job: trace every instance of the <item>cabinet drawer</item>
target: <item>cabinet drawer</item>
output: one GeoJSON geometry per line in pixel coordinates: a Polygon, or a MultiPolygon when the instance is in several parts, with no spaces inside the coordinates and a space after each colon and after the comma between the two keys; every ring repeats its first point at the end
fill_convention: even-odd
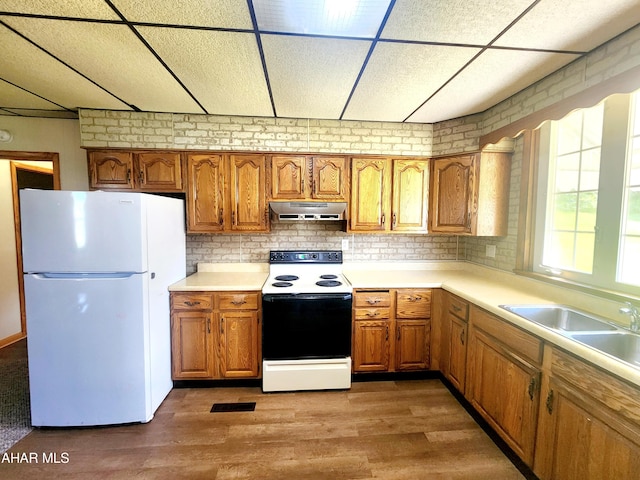
{"type": "Polygon", "coordinates": [[[430,318],[431,308],[431,290],[399,290],[397,294],[396,311],[396,318],[408,319],[419,318],[430,318]]]}
{"type": "Polygon", "coordinates": [[[355,320],[369,320],[386,319],[390,318],[390,310],[387,306],[382,308],[357,308],[355,311],[355,320]]]}
{"type": "Polygon", "coordinates": [[[536,364],[541,364],[542,360],[543,346],[542,340],[522,330],[495,316],[476,307],[472,307],[471,312],[471,322],[474,327],[482,330],[503,344],[509,347],[513,352],[522,356],[536,364]]]}
{"type": "Polygon", "coordinates": [[[254,310],[258,309],[258,293],[221,293],[218,295],[219,301],[219,309],[224,310],[254,310]]]}
{"type": "Polygon", "coordinates": [[[175,310],[213,310],[213,294],[207,293],[172,293],[171,296],[172,308],[175,310]]]}
{"type": "Polygon", "coordinates": [[[391,302],[391,296],[389,291],[374,291],[368,292],[357,292],[355,296],[355,307],[386,307],[390,306],[391,302]]]}
{"type": "Polygon", "coordinates": [[[459,318],[463,320],[468,320],[469,306],[467,302],[453,295],[449,294],[448,299],[449,311],[453,314],[459,318]]]}

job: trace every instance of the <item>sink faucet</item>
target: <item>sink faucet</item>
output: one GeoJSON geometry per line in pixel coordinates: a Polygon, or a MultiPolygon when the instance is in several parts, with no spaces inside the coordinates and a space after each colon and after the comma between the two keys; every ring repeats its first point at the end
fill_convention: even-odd
{"type": "Polygon", "coordinates": [[[630,330],[634,332],[640,332],[640,310],[629,302],[625,302],[626,306],[619,309],[619,313],[630,315],[631,319],[630,326],[630,330]]]}

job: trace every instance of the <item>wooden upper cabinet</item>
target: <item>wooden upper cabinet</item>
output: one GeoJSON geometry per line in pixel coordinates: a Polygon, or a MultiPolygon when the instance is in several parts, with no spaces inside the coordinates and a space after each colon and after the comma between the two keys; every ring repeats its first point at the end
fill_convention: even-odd
{"type": "Polygon", "coordinates": [[[347,159],[343,157],[319,156],[313,156],[312,161],[311,190],[312,198],[330,200],[347,200],[348,166],[347,159]]]}
{"type": "Polygon", "coordinates": [[[389,230],[390,219],[387,218],[391,201],[391,163],[389,159],[383,158],[371,158],[357,157],[352,159],[351,172],[351,194],[349,227],[351,231],[382,231],[389,230]]]}
{"type": "Polygon", "coordinates": [[[231,197],[231,214],[230,231],[236,231],[267,232],[269,227],[268,216],[268,207],[266,199],[266,156],[250,154],[248,155],[230,155],[230,186],[229,190],[231,197]]]}
{"type": "Polygon", "coordinates": [[[429,203],[429,230],[433,233],[448,233],[484,236],[506,236],[508,227],[508,204],[511,162],[511,152],[484,152],[433,159],[431,169],[429,203]]]}
{"type": "Polygon", "coordinates": [[[225,199],[224,190],[225,164],[223,155],[209,154],[190,154],[187,158],[188,181],[187,198],[187,208],[188,230],[192,232],[215,232],[224,230],[225,199]]]}
{"type": "Polygon", "coordinates": [[[392,218],[391,229],[395,231],[410,232],[427,232],[428,192],[429,186],[429,160],[406,160],[394,159],[393,164],[393,179],[392,218]]]}
{"type": "Polygon", "coordinates": [[[307,157],[303,156],[285,155],[275,155],[270,158],[271,168],[271,186],[273,199],[304,199],[307,191],[306,181],[307,157]]]}
{"type": "Polygon", "coordinates": [[[137,179],[139,189],[145,191],[182,191],[183,187],[181,153],[154,153],[141,153],[136,155],[137,159],[137,179]]]}
{"type": "Polygon", "coordinates": [[[352,159],[350,223],[348,228],[352,231],[415,232],[427,233],[429,161],[425,159],[415,159],[365,158],[361,157],[352,159]]]}
{"type": "Polygon", "coordinates": [[[132,190],[134,187],[134,178],[132,174],[134,170],[133,159],[133,154],[130,152],[106,151],[92,151],[88,153],[89,180],[90,188],[95,189],[115,189],[132,190]]]}
{"type": "Polygon", "coordinates": [[[271,199],[278,200],[315,199],[331,201],[347,201],[348,165],[346,157],[328,156],[280,155],[274,155],[269,158],[271,170],[271,199]]]}
{"type": "Polygon", "coordinates": [[[441,233],[471,233],[471,216],[474,209],[474,184],[476,176],[476,155],[465,155],[455,157],[443,158],[432,160],[432,167],[430,191],[430,231],[441,233]]]}
{"type": "Polygon", "coordinates": [[[97,189],[132,190],[158,192],[180,192],[184,191],[181,153],[177,152],[149,152],[89,151],[88,156],[90,184],[90,188],[97,189]]]}

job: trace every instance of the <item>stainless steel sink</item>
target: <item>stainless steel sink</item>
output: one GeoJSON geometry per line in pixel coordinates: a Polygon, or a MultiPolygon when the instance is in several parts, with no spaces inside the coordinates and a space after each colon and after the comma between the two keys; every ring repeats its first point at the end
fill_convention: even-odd
{"type": "Polygon", "coordinates": [[[619,332],[609,333],[572,334],[571,338],[583,344],[591,347],[637,367],[640,366],[640,336],[632,333],[619,332]]]}
{"type": "Polygon", "coordinates": [[[563,305],[549,304],[551,305],[500,305],[500,307],[524,318],[549,328],[556,330],[571,332],[576,331],[614,331],[618,328],[606,322],[607,321],[563,305]]]}

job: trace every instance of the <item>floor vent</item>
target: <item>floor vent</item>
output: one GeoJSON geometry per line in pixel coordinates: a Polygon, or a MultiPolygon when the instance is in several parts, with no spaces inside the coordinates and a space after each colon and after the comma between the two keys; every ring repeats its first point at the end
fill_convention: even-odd
{"type": "Polygon", "coordinates": [[[237,403],[217,403],[213,404],[210,413],[222,412],[247,412],[255,410],[256,402],[239,402],[237,403]]]}

